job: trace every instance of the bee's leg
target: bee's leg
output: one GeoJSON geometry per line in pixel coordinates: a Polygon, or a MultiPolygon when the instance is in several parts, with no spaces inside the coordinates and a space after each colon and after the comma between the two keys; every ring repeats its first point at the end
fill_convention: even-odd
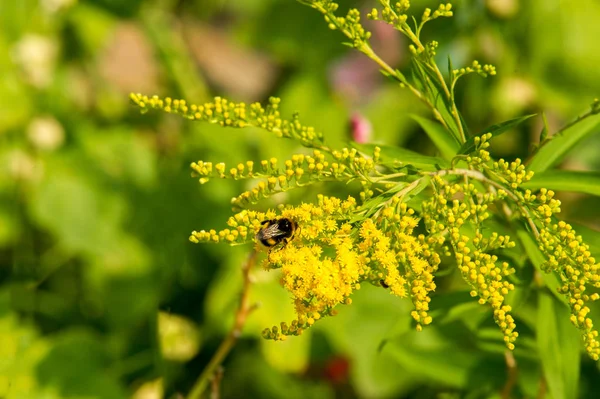
{"type": "Polygon", "coordinates": [[[272,259],[271,258],[271,254],[274,252],[276,252],[282,249],[284,247],[279,247],[277,248],[271,248],[269,249],[267,254],[267,258],[269,262],[269,263],[273,263],[272,259]]]}
{"type": "Polygon", "coordinates": [[[289,242],[290,239],[288,238],[283,238],[281,244],[277,244],[276,246],[269,248],[268,253],[268,257],[269,263],[273,263],[271,259],[271,255],[273,252],[277,252],[285,248],[285,247],[289,242]]]}

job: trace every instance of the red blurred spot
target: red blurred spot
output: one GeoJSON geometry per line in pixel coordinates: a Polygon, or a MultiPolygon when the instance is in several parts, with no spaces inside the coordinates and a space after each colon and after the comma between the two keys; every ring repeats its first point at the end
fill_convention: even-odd
{"type": "Polygon", "coordinates": [[[333,384],[342,384],[347,382],[349,373],[350,365],[349,360],[343,357],[337,356],[328,360],[325,365],[324,374],[325,378],[333,384]]]}

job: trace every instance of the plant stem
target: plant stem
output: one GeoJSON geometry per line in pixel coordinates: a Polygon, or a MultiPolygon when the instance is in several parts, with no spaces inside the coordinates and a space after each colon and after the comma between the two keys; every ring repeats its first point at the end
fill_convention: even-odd
{"type": "Polygon", "coordinates": [[[255,264],[257,252],[253,251],[248,257],[242,268],[243,280],[243,284],[241,296],[238,309],[235,316],[235,321],[232,329],[228,335],[221,344],[206,367],[198,378],[187,397],[187,399],[200,399],[202,395],[212,380],[215,373],[234,346],[241,333],[247,317],[257,307],[254,305],[249,305],[250,271],[255,264]]]}
{"type": "MultiPolygon", "coordinates": [[[[454,99],[453,91],[449,90],[445,80],[433,58],[432,58],[423,64],[430,67],[436,75],[440,84],[441,84],[446,96],[452,105],[451,112],[455,121],[460,136],[459,139],[461,143],[466,142],[466,137],[454,99]]],[[[412,30],[408,24],[404,22],[399,30],[407,36],[417,47],[419,53],[423,53],[426,50],[420,40],[420,32],[425,22],[424,20],[416,29],[416,35],[412,30]]],[[[451,131],[444,120],[442,123],[447,130],[451,131]]],[[[438,120],[442,119],[440,114],[440,118],[436,117],[438,120]]],[[[433,108],[437,111],[434,106],[433,108]]]]}
{"type": "Polygon", "coordinates": [[[397,71],[396,71],[378,56],[367,43],[364,43],[358,50],[373,60],[388,74],[393,77],[410,90],[413,94],[431,110],[436,120],[440,122],[446,130],[450,131],[449,127],[441,114],[425,95],[412,85],[404,78],[398,75],[397,71]]]}
{"type": "Polygon", "coordinates": [[[501,399],[510,399],[513,388],[517,381],[518,373],[517,364],[513,354],[510,350],[505,350],[505,360],[507,368],[507,380],[501,393],[501,399]]]}

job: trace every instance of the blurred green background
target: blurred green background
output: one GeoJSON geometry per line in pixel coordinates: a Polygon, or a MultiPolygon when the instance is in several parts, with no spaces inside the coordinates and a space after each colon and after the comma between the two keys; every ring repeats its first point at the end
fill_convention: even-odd
{"type": "MultiPolygon", "coordinates": [[[[251,247],[195,246],[187,240],[192,229],[223,227],[231,211],[228,200],[245,188],[246,181],[212,181],[203,187],[190,177],[189,163],[199,159],[231,163],[287,156],[300,150],[295,143],[276,139],[263,131],[222,129],[161,114],[140,115],[129,103],[128,92],[180,97],[197,104],[219,94],[237,101],[264,101],[271,95],[281,96],[283,114],[299,111],[303,121],[324,132],[331,145],[340,147],[351,138],[349,124],[354,114],[371,122],[373,142],[399,145],[433,155],[434,149],[410,114],[430,115],[410,95],[382,77],[374,64],[341,44],[340,33],[329,31],[318,13],[291,0],[129,0],[1,0],[0,5],[0,398],[158,398],[185,395],[232,325],[241,285],[240,267],[251,247]]],[[[489,310],[452,293],[440,304],[458,303],[457,311],[418,334],[410,327],[410,305],[375,287],[364,287],[338,316],[321,322],[308,334],[279,343],[259,339],[261,329],[293,318],[290,301],[273,274],[256,270],[251,298],[262,306],[250,316],[240,341],[225,363],[221,391],[223,398],[418,398],[499,397],[507,379],[502,347],[489,310]]],[[[454,2],[455,18],[429,23],[424,37],[440,41],[440,66],[451,53],[455,68],[477,60],[497,65],[498,76],[486,79],[470,76],[459,83],[458,102],[473,133],[512,117],[544,111],[552,128],[560,127],[584,110],[600,91],[600,52],[596,51],[600,28],[600,2],[592,0],[466,0],[454,2]]],[[[493,142],[492,153],[508,158],[525,157],[543,127],[539,116],[493,142]]],[[[400,70],[409,67],[407,43],[389,27],[368,22],[376,52],[400,70]]],[[[594,230],[600,228],[599,198],[562,193],[564,218],[594,230]]],[[[520,375],[512,397],[540,397],[541,368],[534,351],[516,349],[520,375]]],[[[561,167],[579,170],[599,170],[600,134],[596,133],[574,150],[561,167]]],[[[593,397],[600,388],[599,366],[584,356],[581,361],[579,397],[593,397]]],[[[327,186],[290,193],[282,202],[313,201],[318,190],[344,196],[354,188],[327,186]]],[[[518,314],[517,323],[524,336],[516,345],[525,348],[535,345],[527,337],[536,309],[528,306],[518,314]]],[[[369,1],[342,2],[342,10],[352,5],[366,11],[374,5],[369,1]]],[[[415,15],[438,2],[414,0],[415,15]]],[[[277,204],[266,200],[263,209],[277,204]]]]}

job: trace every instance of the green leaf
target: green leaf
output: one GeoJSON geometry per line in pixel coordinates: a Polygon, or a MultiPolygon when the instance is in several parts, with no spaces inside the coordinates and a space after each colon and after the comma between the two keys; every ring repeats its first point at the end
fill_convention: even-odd
{"type": "Polygon", "coordinates": [[[404,196],[404,198],[403,202],[407,202],[412,198],[416,196],[429,186],[431,180],[431,176],[427,175],[419,179],[419,182],[415,188],[414,188],[404,196]]]}
{"type": "Polygon", "coordinates": [[[580,360],[580,340],[578,332],[569,320],[569,313],[567,307],[545,292],[540,290],[538,297],[537,342],[544,375],[548,389],[553,399],[568,399],[577,397],[580,360]]]}
{"type": "Polygon", "coordinates": [[[549,132],[549,127],[547,119],[545,113],[542,113],[543,127],[543,128],[540,134],[540,140],[539,138],[540,143],[541,143],[546,140],[547,136],[549,132]]]}
{"type": "Polygon", "coordinates": [[[103,399],[119,399],[128,397],[125,389],[117,378],[109,373],[107,368],[114,360],[110,355],[109,347],[103,340],[101,336],[86,329],[72,328],[55,338],[53,347],[37,368],[38,381],[43,385],[52,386],[59,391],[62,397],[85,397],[103,399]]]}
{"type": "MultiPolygon", "coordinates": [[[[432,303],[429,315],[436,321],[434,322],[441,326],[456,321],[461,321],[473,331],[477,329],[482,319],[489,317],[488,309],[478,303],[475,299],[471,297],[468,290],[461,290],[463,291],[448,292],[432,295],[432,303]]],[[[438,272],[435,276],[439,276],[438,272]]]]}
{"type": "Polygon", "coordinates": [[[86,174],[84,168],[75,166],[74,159],[61,162],[48,162],[54,172],[45,177],[31,194],[30,209],[30,215],[35,222],[55,235],[61,245],[68,250],[75,251],[81,251],[89,254],[102,255],[115,241],[115,237],[119,235],[119,226],[126,210],[124,199],[113,193],[103,191],[102,186],[95,181],[91,174],[86,174]]]}
{"type": "Polygon", "coordinates": [[[470,153],[475,149],[475,145],[474,138],[482,135],[487,133],[491,133],[493,137],[498,136],[515,127],[522,123],[528,119],[536,115],[535,113],[528,115],[513,119],[493,125],[484,130],[479,134],[468,139],[462,146],[459,152],[461,154],[466,154],[470,153]]]}
{"type": "Polygon", "coordinates": [[[413,77],[422,87],[422,91],[426,92],[430,101],[439,112],[448,127],[454,130],[453,135],[458,138],[458,129],[451,112],[451,103],[444,90],[438,76],[432,72],[429,68],[417,59],[413,58],[412,69],[413,73],[413,77]]]}
{"type": "Polygon", "coordinates": [[[398,69],[395,69],[395,70],[398,80],[406,82],[406,78],[402,72],[398,69]]]}
{"type": "Polygon", "coordinates": [[[477,390],[482,388],[482,383],[493,385],[504,379],[503,370],[504,365],[499,361],[479,350],[475,345],[477,338],[465,325],[459,322],[454,322],[439,326],[429,326],[419,333],[413,330],[388,340],[382,351],[383,353],[390,354],[398,363],[418,380],[425,380],[429,386],[439,384],[460,389],[477,390]]]}
{"type": "Polygon", "coordinates": [[[451,160],[457,153],[460,147],[460,144],[454,136],[440,124],[431,120],[421,117],[417,115],[411,114],[411,118],[417,122],[427,134],[439,150],[444,158],[451,160]]]}
{"type": "Polygon", "coordinates": [[[451,83],[453,81],[454,77],[454,70],[450,54],[448,54],[447,61],[448,75],[451,83]]]}
{"type": "Polygon", "coordinates": [[[525,251],[532,263],[535,267],[537,272],[544,282],[546,286],[554,295],[558,300],[566,304],[566,298],[560,294],[559,295],[558,289],[561,285],[556,274],[554,273],[546,273],[541,270],[541,266],[545,260],[544,256],[539,249],[537,244],[534,240],[531,235],[532,234],[521,228],[517,231],[517,235],[522,244],[525,249],[525,251]]]}
{"type": "Polygon", "coordinates": [[[381,150],[380,158],[382,163],[391,168],[399,168],[410,164],[421,170],[428,171],[435,171],[441,168],[447,168],[451,165],[447,160],[437,157],[426,156],[403,148],[385,145],[351,143],[352,147],[366,154],[373,154],[374,148],[378,146],[381,150]]]}
{"type": "MultiPolygon", "coordinates": [[[[338,307],[339,313],[335,318],[320,321],[312,328],[325,335],[334,352],[345,354],[352,364],[352,371],[350,375],[350,381],[358,397],[373,398],[386,398],[399,397],[401,392],[405,392],[413,384],[414,378],[410,370],[402,368],[393,356],[388,353],[386,344],[381,350],[382,343],[392,334],[401,335],[408,331],[415,331],[411,328],[410,301],[400,301],[382,287],[374,287],[367,283],[359,290],[354,292],[352,306],[338,307]]],[[[293,337],[289,339],[298,338],[303,339],[303,337],[293,337]]]]}
{"type": "Polygon", "coordinates": [[[600,196],[600,172],[569,171],[561,170],[553,170],[535,174],[529,182],[522,184],[522,187],[533,190],[544,188],[561,191],[580,192],[600,196]]]}
{"type": "Polygon", "coordinates": [[[560,133],[556,134],[540,148],[538,152],[533,157],[529,163],[529,169],[535,172],[542,172],[552,167],[562,160],[575,145],[593,133],[598,131],[600,123],[600,115],[594,115],[580,121],[568,127],[560,133]]]}

